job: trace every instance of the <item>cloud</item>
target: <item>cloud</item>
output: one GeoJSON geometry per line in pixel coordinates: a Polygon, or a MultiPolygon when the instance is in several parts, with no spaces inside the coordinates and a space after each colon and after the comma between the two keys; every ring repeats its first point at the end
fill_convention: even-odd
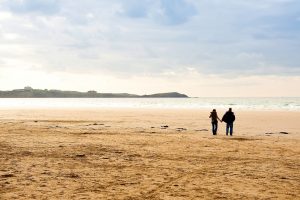
{"type": "Polygon", "coordinates": [[[231,0],[227,1],[211,0],[198,1],[194,0],[114,0],[108,1],[100,0],[73,1],[69,0],[7,0],[0,4],[0,55],[2,59],[12,61],[2,65],[18,68],[18,63],[40,70],[55,72],[84,73],[105,73],[117,76],[124,76],[149,75],[162,76],[181,73],[191,67],[199,73],[226,76],[243,76],[259,74],[294,75],[300,75],[300,59],[298,55],[300,39],[298,1],[288,0],[261,0],[241,1],[231,0]]]}
{"type": "Polygon", "coordinates": [[[125,14],[127,17],[136,18],[144,18],[148,17],[150,7],[152,7],[153,3],[153,1],[147,1],[149,0],[144,1],[138,0],[129,0],[127,1],[122,3],[122,9],[121,13],[125,14]]]}
{"type": "Polygon", "coordinates": [[[123,10],[120,12],[131,18],[148,18],[159,24],[168,25],[180,25],[185,23],[193,16],[197,14],[197,10],[195,6],[191,3],[184,0],[162,0],[156,1],[146,0],[142,1],[138,0],[132,0],[121,3],[123,10]]]}
{"type": "Polygon", "coordinates": [[[10,1],[6,1],[5,4],[12,12],[19,14],[34,13],[38,13],[48,15],[52,15],[60,11],[59,1],[57,0],[8,0],[10,1]]]}
{"type": "Polygon", "coordinates": [[[161,11],[162,11],[160,16],[164,23],[166,24],[175,25],[182,24],[188,21],[189,18],[197,14],[197,11],[193,4],[187,2],[183,0],[161,0],[161,11]]]}

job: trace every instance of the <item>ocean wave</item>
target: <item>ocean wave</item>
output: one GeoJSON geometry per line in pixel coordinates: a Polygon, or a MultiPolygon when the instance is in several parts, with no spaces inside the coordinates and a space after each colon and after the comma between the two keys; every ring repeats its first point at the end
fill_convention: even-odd
{"type": "Polygon", "coordinates": [[[106,99],[100,98],[96,99],[92,98],[76,99],[60,99],[54,98],[40,99],[36,98],[32,99],[22,99],[0,99],[0,108],[12,109],[15,108],[62,108],[130,108],[163,109],[214,109],[212,108],[221,109],[227,109],[231,107],[236,110],[275,110],[300,111],[300,98],[183,98],[147,98],[143,99],[137,98],[114,98],[106,99]]]}

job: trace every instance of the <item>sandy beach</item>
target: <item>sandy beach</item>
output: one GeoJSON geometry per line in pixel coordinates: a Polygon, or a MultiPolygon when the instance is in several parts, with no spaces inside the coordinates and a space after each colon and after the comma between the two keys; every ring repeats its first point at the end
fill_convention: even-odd
{"type": "MultiPolygon", "coordinates": [[[[235,111],[236,119],[233,137],[225,136],[225,124],[219,123],[218,136],[212,136],[208,110],[172,110],[138,109],[72,110],[62,109],[58,110],[42,109],[31,110],[11,109],[1,109],[0,117],[0,199],[173,199],[300,199],[300,112],[266,111],[235,111]]],[[[218,116],[222,116],[225,110],[220,110],[218,116]]]]}

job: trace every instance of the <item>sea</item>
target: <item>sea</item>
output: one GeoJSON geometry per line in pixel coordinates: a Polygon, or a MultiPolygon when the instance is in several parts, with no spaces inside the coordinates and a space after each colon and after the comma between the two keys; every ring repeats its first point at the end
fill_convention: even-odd
{"type": "Polygon", "coordinates": [[[202,97],[200,98],[0,98],[0,109],[53,109],[67,108],[74,109],[82,109],[86,108],[93,109],[127,108],[146,109],[219,109],[227,109],[230,107],[236,110],[248,110],[293,111],[300,111],[300,97],[282,97],[260,98],[243,98],[239,97],[235,98],[219,97],[218,98],[212,97],[202,97]]]}

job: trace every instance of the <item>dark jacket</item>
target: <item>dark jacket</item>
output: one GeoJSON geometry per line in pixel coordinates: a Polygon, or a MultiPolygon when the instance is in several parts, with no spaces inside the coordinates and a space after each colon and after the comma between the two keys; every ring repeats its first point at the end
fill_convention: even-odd
{"type": "Polygon", "coordinates": [[[227,111],[224,115],[222,119],[222,121],[226,122],[227,123],[233,123],[235,120],[235,116],[233,112],[227,111]]]}
{"type": "Polygon", "coordinates": [[[218,123],[219,116],[218,118],[217,112],[211,112],[210,116],[208,117],[211,118],[212,123],[218,123]]]}

